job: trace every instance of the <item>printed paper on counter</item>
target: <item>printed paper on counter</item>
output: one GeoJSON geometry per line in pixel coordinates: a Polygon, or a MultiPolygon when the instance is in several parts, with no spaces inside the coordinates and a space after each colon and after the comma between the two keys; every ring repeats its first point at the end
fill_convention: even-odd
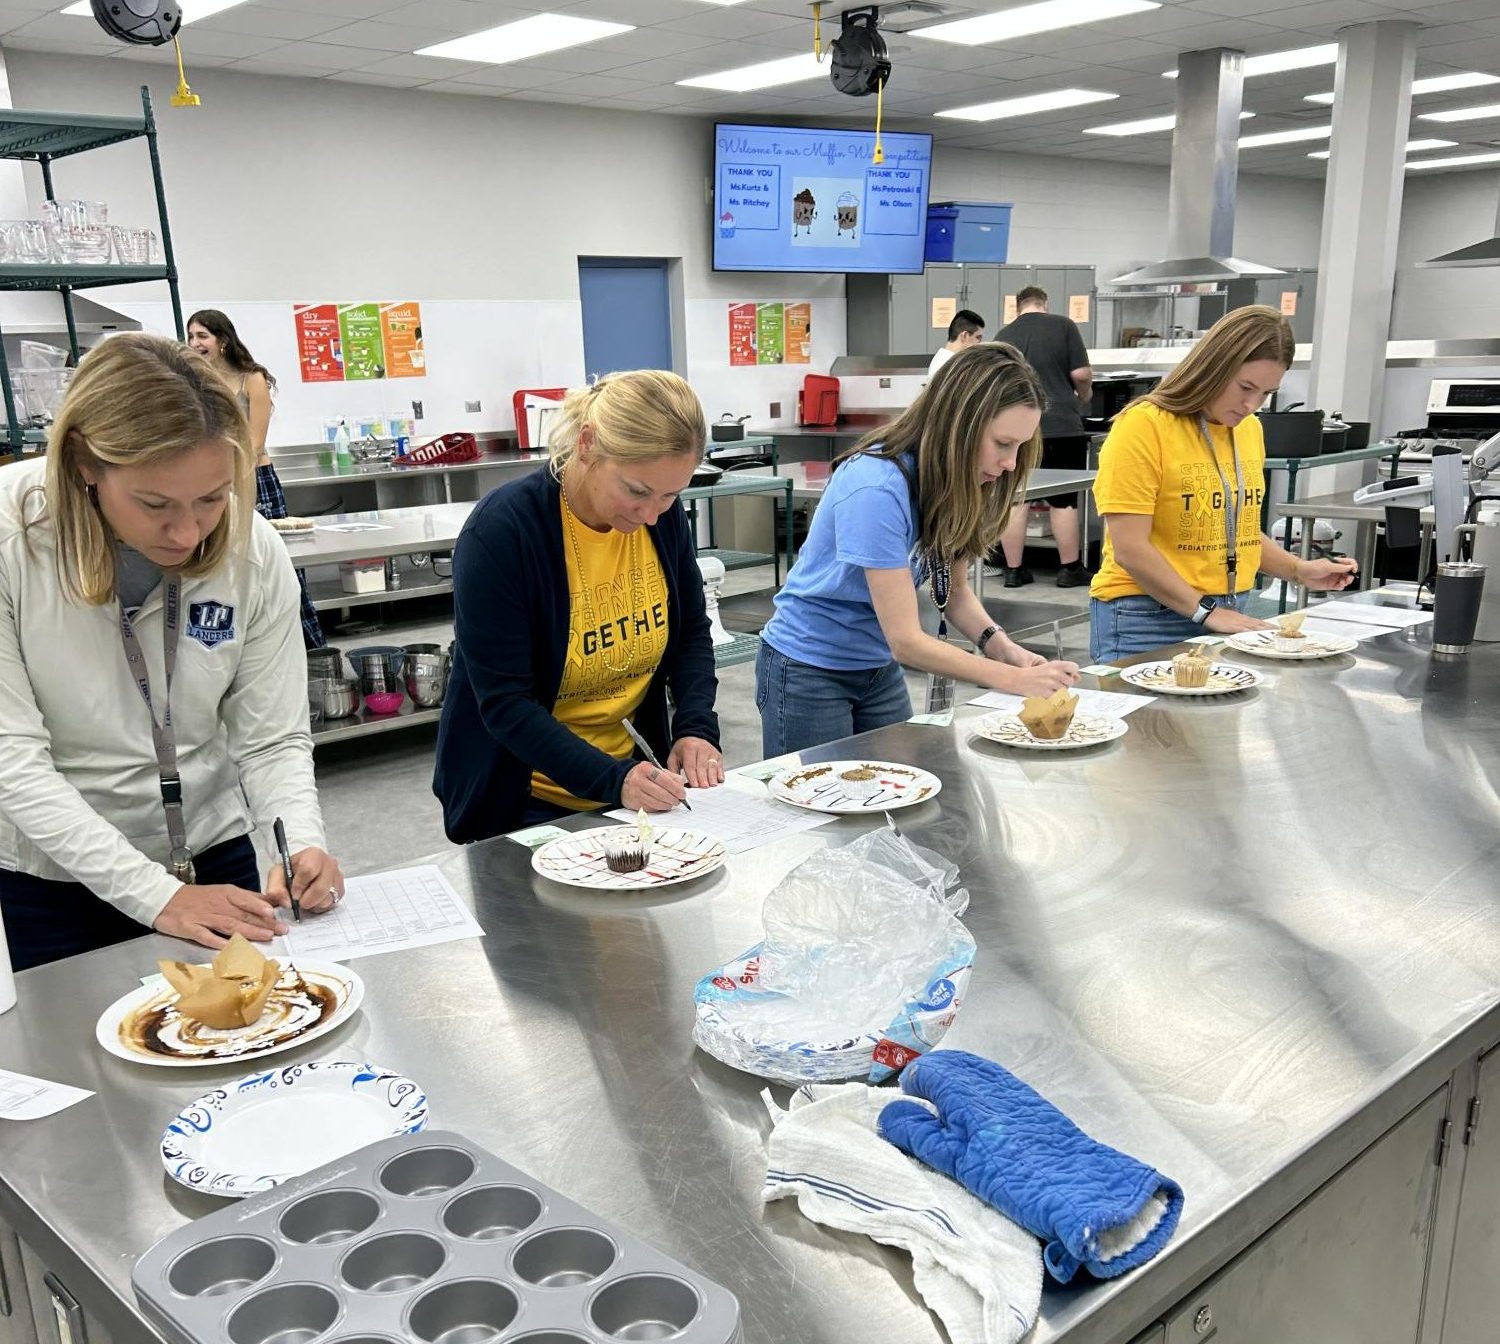
{"type": "Polygon", "coordinates": [[[271,944],[275,955],[337,961],[485,935],[481,926],[437,867],[429,865],[347,879],[344,899],[330,911],[308,916],[271,944]]]}
{"type": "Polygon", "coordinates": [[[1320,636],[1326,638],[1341,638],[1359,641],[1375,638],[1393,633],[1392,629],[1388,627],[1341,620],[1329,621],[1321,621],[1313,619],[1305,622],[1302,628],[1305,634],[1320,636]]]}
{"type": "MultiPolygon", "coordinates": [[[[835,816],[792,807],[770,798],[764,790],[747,783],[727,784],[708,789],[690,789],[691,812],[681,807],[649,817],[653,827],[668,824],[715,837],[723,843],[728,854],[737,854],[829,823],[835,816]]],[[[615,809],[605,815],[629,822],[636,821],[636,814],[628,809],[615,809]]]]}
{"type": "MultiPolygon", "coordinates": [[[[1140,695],[1076,688],[1072,691],[1078,698],[1077,712],[1112,718],[1121,718],[1153,702],[1156,696],[1140,695]]],[[[971,700],[969,704],[1019,713],[1025,697],[998,692],[987,692],[971,700]]]]}
{"type": "Polygon", "coordinates": [[[1310,617],[1381,627],[1386,631],[1409,628],[1433,621],[1433,612],[1416,609],[1390,607],[1364,603],[1330,601],[1306,608],[1310,617]]]}
{"type": "Polygon", "coordinates": [[[11,1120],[32,1120],[52,1115],[93,1095],[90,1091],[5,1070],[0,1070],[0,1118],[11,1120]]]}

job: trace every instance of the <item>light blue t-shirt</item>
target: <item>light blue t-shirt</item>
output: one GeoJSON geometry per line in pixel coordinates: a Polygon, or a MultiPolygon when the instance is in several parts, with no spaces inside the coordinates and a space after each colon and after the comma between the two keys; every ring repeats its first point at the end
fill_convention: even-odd
{"type": "Polygon", "coordinates": [[[893,658],[875,612],[864,571],[868,569],[909,569],[918,584],[924,572],[917,549],[917,529],[907,477],[895,462],[865,454],[847,460],[835,470],[813,516],[808,538],[775,602],[775,611],[761,635],[775,650],[796,661],[831,670],[875,669],[889,664],[893,658]]]}

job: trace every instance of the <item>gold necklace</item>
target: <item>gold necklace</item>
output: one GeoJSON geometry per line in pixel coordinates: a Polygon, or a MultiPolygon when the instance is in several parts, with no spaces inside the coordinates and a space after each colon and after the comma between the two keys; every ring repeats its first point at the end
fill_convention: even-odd
{"type": "Polygon", "coordinates": [[[585,623],[600,637],[598,652],[600,660],[610,672],[623,676],[633,671],[636,660],[637,645],[633,642],[629,647],[624,665],[618,666],[610,662],[605,653],[597,611],[594,607],[590,595],[590,587],[574,525],[584,526],[572,506],[566,488],[565,473],[559,477],[560,492],[565,512],[564,529],[570,543],[579,579],[585,623]]]}

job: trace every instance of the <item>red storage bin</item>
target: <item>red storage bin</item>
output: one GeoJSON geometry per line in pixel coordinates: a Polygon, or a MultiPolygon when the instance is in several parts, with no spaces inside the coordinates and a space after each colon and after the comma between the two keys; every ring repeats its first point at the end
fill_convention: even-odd
{"type": "Polygon", "coordinates": [[[523,451],[531,449],[526,403],[528,399],[537,399],[561,402],[567,394],[568,388],[547,388],[545,389],[519,389],[513,395],[513,410],[519,446],[523,451]]]}
{"type": "Polygon", "coordinates": [[[838,423],[840,384],[837,378],[824,375],[809,374],[805,376],[802,388],[798,395],[798,420],[801,425],[809,427],[833,427],[838,423]]]}

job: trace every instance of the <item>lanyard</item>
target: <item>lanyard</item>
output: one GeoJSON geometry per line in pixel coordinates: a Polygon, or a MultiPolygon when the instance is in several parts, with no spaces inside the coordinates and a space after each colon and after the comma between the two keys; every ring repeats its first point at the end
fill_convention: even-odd
{"type": "MultiPolygon", "coordinates": [[[[930,591],[933,602],[939,613],[938,638],[945,639],[947,634],[946,611],[950,595],[951,567],[947,562],[939,563],[930,553],[923,558],[922,567],[930,580],[930,591]]],[[[935,713],[952,709],[955,702],[955,680],[942,674],[928,673],[926,712],[935,713]]]]}
{"type": "Polygon", "coordinates": [[[1231,492],[1229,480],[1218,458],[1206,416],[1199,415],[1199,427],[1210,458],[1219,476],[1226,501],[1226,568],[1228,581],[1226,595],[1233,597],[1237,590],[1236,580],[1238,564],[1238,529],[1240,506],[1244,485],[1240,459],[1232,427],[1228,430],[1233,458],[1234,488],[1231,492]]]}
{"type": "Polygon", "coordinates": [[[192,884],[195,880],[192,851],[187,847],[181,783],[177,768],[175,732],[171,716],[170,698],[177,657],[181,618],[181,581],[173,575],[167,580],[164,597],[164,660],[166,675],[166,694],[161,722],[156,721],[149,676],[142,650],[131,620],[122,603],[120,607],[121,637],[130,672],[148,710],[159,774],[159,782],[168,836],[171,847],[169,870],[182,882],[192,884]]]}

